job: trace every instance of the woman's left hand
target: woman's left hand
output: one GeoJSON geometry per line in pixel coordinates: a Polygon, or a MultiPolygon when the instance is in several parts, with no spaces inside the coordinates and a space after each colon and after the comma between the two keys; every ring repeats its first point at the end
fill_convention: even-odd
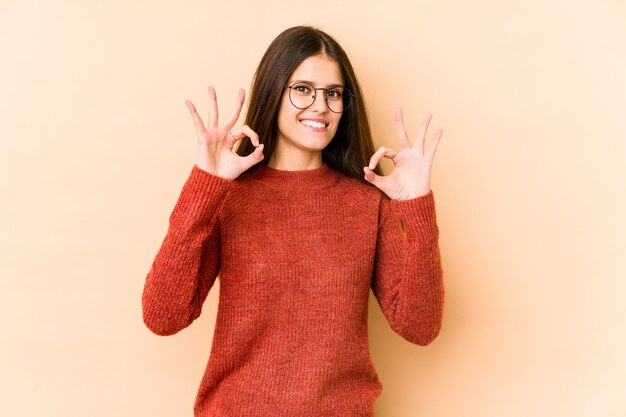
{"type": "Polygon", "coordinates": [[[443,133],[442,129],[436,130],[429,149],[424,152],[425,139],[428,126],[433,114],[426,114],[417,137],[413,146],[409,141],[403,121],[402,108],[398,107],[395,113],[397,135],[400,146],[400,152],[386,147],[379,148],[370,159],[369,166],[364,167],[365,179],[377,187],[392,199],[399,200],[405,200],[419,197],[428,194],[430,190],[430,178],[432,163],[437,146],[443,133]],[[372,171],[382,157],[392,159],[395,168],[389,175],[379,176],[372,171]]]}

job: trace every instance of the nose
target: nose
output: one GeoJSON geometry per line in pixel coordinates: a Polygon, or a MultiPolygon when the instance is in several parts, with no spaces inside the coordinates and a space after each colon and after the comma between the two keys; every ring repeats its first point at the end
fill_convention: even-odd
{"type": "Polygon", "coordinates": [[[312,105],[310,107],[312,110],[317,112],[324,113],[328,111],[327,103],[326,102],[325,91],[316,91],[314,97],[312,105]]]}

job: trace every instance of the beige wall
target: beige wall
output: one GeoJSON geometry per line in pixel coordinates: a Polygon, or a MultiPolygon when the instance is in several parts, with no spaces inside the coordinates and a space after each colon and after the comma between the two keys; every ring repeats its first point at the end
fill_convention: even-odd
{"type": "Polygon", "coordinates": [[[181,333],[168,339],[153,335],[142,324],[139,301],[144,279],[165,233],[169,214],[196,157],[195,133],[183,101],[189,97],[206,113],[206,85],[215,84],[224,109],[229,109],[238,87],[248,88],[253,70],[269,42],[286,27],[308,22],[335,34],[349,53],[365,88],[377,144],[394,146],[393,106],[403,104],[412,135],[425,111],[434,113],[432,127],[445,129],[433,172],[447,291],[445,321],[441,336],[429,347],[412,346],[390,331],[372,296],[370,318],[371,350],[385,390],[376,404],[377,417],[623,416],[626,412],[625,202],[626,110],[626,7],[621,0],[414,1],[376,2],[325,0],[309,3],[266,1],[4,1],[0,2],[0,249],[1,331],[0,415],[29,417],[192,416],[191,408],[209,352],[219,287],[212,289],[202,318],[181,333]]]}

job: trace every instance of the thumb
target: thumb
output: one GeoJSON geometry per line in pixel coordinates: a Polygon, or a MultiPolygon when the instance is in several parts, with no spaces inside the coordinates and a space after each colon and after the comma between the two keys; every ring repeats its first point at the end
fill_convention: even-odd
{"type": "Polygon", "coordinates": [[[366,181],[367,181],[376,186],[380,189],[380,185],[382,178],[373,171],[368,167],[367,166],[363,168],[365,176],[366,181]]]}
{"type": "Polygon", "coordinates": [[[256,164],[264,159],[263,151],[264,147],[264,144],[260,144],[260,145],[256,147],[254,151],[250,154],[242,158],[242,164],[244,171],[256,164]]]}

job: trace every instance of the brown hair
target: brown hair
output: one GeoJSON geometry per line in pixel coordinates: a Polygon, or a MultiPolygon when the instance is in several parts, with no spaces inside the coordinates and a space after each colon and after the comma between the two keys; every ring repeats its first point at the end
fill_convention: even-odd
{"type": "MultiPolygon", "coordinates": [[[[330,167],[369,184],[364,178],[363,167],[368,165],[370,157],[375,152],[362,92],[351,64],[345,52],[333,38],[321,30],[308,26],[296,26],[283,31],[270,45],[262,58],[253,78],[249,103],[245,123],[258,134],[260,142],[264,144],[265,157],[260,163],[253,166],[251,170],[268,163],[275,148],[278,131],[277,122],[279,109],[285,85],[293,72],[302,61],[311,56],[323,53],[338,63],[345,81],[345,87],[351,91],[353,96],[351,105],[342,115],[336,134],[329,144],[322,150],[322,158],[330,167]]],[[[235,152],[243,156],[250,154],[255,149],[248,138],[244,138],[235,152]]],[[[378,165],[374,171],[379,175],[383,175],[378,165]]]]}

